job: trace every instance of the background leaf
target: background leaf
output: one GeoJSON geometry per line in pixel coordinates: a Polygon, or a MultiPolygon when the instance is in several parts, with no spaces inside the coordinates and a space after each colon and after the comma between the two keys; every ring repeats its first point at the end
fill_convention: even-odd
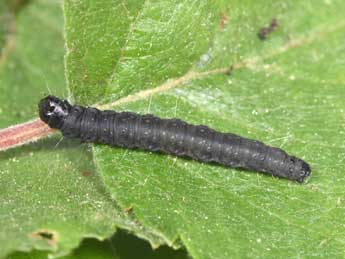
{"type": "MultiPolygon", "coordinates": [[[[74,250],[72,254],[67,256],[61,257],[61,259],[85,259],[83,258],[102,259],[106,258],[109,259],[131,259],[135,258],[148,259],[185,259],[189,258],[184,250],[175,251],[166,246],[163,246],[158,249],[153,251],[149,244],[141,239],[138,238],[123,231],[118,231],[114,236],[102,242],[89,238],[84,240],[78,248],[74,250]]],[[[8,257],[8,259],[43,259],[47,258],[47,252],[35,251],[28,254],[29,253],[18,252],[8,257]]]]}
{"type": "Polygon", "coordinates": [[[96,2],[66,0],[65,5],[67,48],[67,67],[68,82],[74,98],[81,103],[123,104],[117,110],[129,110],[144,113],[150,112],[161,117],[177,117],[196,124],[206,124],[220,131],[229,131],[283,148],[311,163],[314,172],[307,184],[301,185],[250,172],[243,172],[157,154],[98,146],[93,148],[95,162],[107,189],[122,208],[132,207],[134,214],[140,223],[165,237],[166,242],[171,246],[180,240],[194,258],[263,257],[336,257],[344,254],[344,232],[342,216],[344,212],[343,184],[344,128],[344,39],[345,22],[343,18],[345,7],[344,1],[277,1],[269,4],[265,1],[180,1],[176,2],[148,1],[132,4],[104,1],[96,2]],[[264,42],[256,36],[261,27],[268,25],[274,17],[280,25],[264,42]],[[225,73],[231,65],[235,68],[231,76],[225,73]],[[131,96],[116,102],[120,97],[131,96]]]}
{"type": "MultiPolygon", "coordinates": [[[[62,141],[60,135],[0,154],[0,241],[1,245],[0,254],[1,258],[15,250],[28,251],[35,249],[55,251],[55,256],[66,254],[76,247],[84,237],[107,238],[115,232],[115,217],[117,225],[121,221],[122,228],[134,230],[142,237],[148,236],[152,243],[157,246],[163,242],[160,238],[148,231],[120,209],[110,197],[94,169],[91,155],[86,146],[78,142],[62,141]]],[[[40,99],[51,91],[60,96],[67,96],[64,79],[64,49],[62,3],[58,1],[43,1],[35,0],[24,5],[25,1],[8,2],[9,6],[1,1],[1,19],[6,20],[1,26],[0,83],[0,128],[37,117],[37,104],[40,99]]],[[[32,256],[46,256],[46,253],[34,252],[32,256]]]]}
{"type": "MultiPolygon", "coordinates": [[[[178,248],[182,242],[194,258],[263,257],[339,257],[343,255],[344,231],[343,227],[344,197],[343,193],[344,113],[344,4],[339,1],[278,1],[269,5],[264,1],[217,1],[160,2],[138,1],[127,3],[104,1],[65,1],[67,47],[66,72],[71,92],[77,102],[86,104],[99,103],[109,106],[121,104],[117,109],[145,113],[150,112],[163,117],[178,117],[197,124],[205,124],[222,131],[230,131],[280,147],[307,160],[313,166],[313,175],[304,186],[260,175],[156,154],[95,146],[92,158],[86,146],[72,141],[59,142],[60,136],[0,154],[0,226],[1,257],[15,250],[27,251],[35,248],[55,251],[59,255],[67,253],[86,235],[104,239],[115,231],[115,225],[132,231],[156,245],[165,243],[178,248]],[[277,18],[280,27],[263,42],[259,41],[256,34],[262,26],[267,26],[272,18],[277,18]],[[225,75],[231,64],[234,68],[232,75],[225,75]],[[92,159],[96,162],[97,171],[92,163],[92,159]],[[121,212],[132,208],[129,213],[121,212]]],[[[56,95],[67,97],[63,75],[63,39],[60,3],[55,1],[18,1],[0,2],[0,118],[0,128],[36,117],[37,101],[50,90],[56,95]]],[[[78,258],[89,254],[126,258],[131,257],[118,250],[115,256],[108,244],[88,239],[70,258],[78,258]]],[[[120,249],[126,245],[136,246],[136,241],[126,240],[121,236],[113,242],[120,249]]],[[[13,256],[47,257],[45,251],[13,256]]],[[[172,257],[186,256],[167,249],[172,257]]]]}
{"type": "Polygon", "coordinates": [[[171,77],[181,75],[193,65],[193,61],[198,58],[209,44],[214,33],[212,29],[215,21],[216,5],[211,5],[204,1],[192,1],[188,3],[184,1],[158,1],[154,3],[146,1],[127,1],[120,3],[116,1],[99,1],[95,2],[83,1],[72,1],[66,0],[65,5],[66,35],[67,46],[66,69],[69,86],[78,102],[91,104],[95,102],[105,101],[119,98],[143,89],[151,88],[163,82],[171,77]]]}
{"type": "MultiPolygon", "coordinates": [[[[0,256],[3,256],[14,250],[20,250],[27,251],[33,248],[56,250],[61,254],[78,245],[83,236],[92,236],[100,238],[109,236],[114,230],[113,219],[116,215],[113,203],[106,195],[98,177],[94,175],[91,160],[84,147],[64,142],[59,145],[59,149],[54,148],[59,141],[59,137],[0,154],[0,201],[1,205],[0,212],[1,223],[0,234],[1,249],[0,256]],[[53,233],[51,237],[40,236],[39,231],[53,233]]],[[[14,19],[9,21],[10,26],[6,31],[12,35],[6,35],[9,41],[5,42],[6,56],[2,56],[0,75],[1,128],[14,123],[18,123],[37,116],[37,102],[47,90],[45,84],[52,87],[56,93],[65,96],[63,58],[63,40],[61,2],[52,2],[34,1],[17,13],[6,13],[7,17],[14,19]]]]}

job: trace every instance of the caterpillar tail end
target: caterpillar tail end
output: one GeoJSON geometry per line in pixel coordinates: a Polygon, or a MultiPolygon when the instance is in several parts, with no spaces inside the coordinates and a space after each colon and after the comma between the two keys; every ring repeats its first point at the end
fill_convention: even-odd
{"type": "Polygon", "coordinates": [[[298,175],[298,176],[295,180],[300,183],[303,183],[305,179],[309,176],[310,176],[311,172],[311,168],[309,164],[302,160],[300,160],[301,162],[300,169],[298,175]]]}
{"type": "Polygon", "coordinates": [[[299,183],[303,183],[308,176],[310,176],[311,172],[311,168],[309,164],[303,160],[294,156],[287,156],[285,163],[280,163],[279,162],[278,167],[274,167],[274,170],[271,171],[272,175],[282,178],[289,179],[287,180],[295,181],[299,183]]]}

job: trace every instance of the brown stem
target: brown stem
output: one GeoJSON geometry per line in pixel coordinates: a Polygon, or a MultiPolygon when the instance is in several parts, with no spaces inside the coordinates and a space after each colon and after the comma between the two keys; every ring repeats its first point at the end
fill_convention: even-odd
{"type": "Polygon", "coordinates": [[[41,138],[45,137],[56,131],[50,128],[43,122],[39,118],[31,121],[16,125],[0,130],[0,152],[17,146],[25,145],[24,144],[36,141],[41,138]]]}

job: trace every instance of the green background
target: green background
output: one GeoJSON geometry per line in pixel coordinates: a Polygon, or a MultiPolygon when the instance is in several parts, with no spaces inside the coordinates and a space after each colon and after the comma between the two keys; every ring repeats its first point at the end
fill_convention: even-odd
{"type": "MultiPolygon", "coordinates": [[[[166,118],[177,117],[195,124],[205,124],[218,130],[231,132],[281,148],[308,161],[313,169],[312,176],[302,185],[251,172],[244,172],[163,155],[85,144],[69,140],[60,141],[61,135],[57,134],[50,138],[0,154],[0,221],[1,257],[15,251],[48,250],[56,255],[66,255],[86,237],[107,239],[119,228],[130,232],[156,247],[163,245],[182,249],[175,252],[166,246],[153,253],[147,243],[120,231],[104,243],[88,238],[72,256],[79,258],[86,254],[107,258],[132,258],[138,255],[161,258],[183,258],[190,254],[193,258],[266,257],[341,257],[344,253],[344,179],[343,175],[345,110],[344,99],[345,21],[343,17],[345,6],[344,1],[276,1],[270,4],[265,1],[107,1],[65,0],[63,12],[61,1],[32,0],[1,4],[0,57],[0,126],[5,127],[37,117],[37,101],[49,92],[82,104],[100,104],[104,107],[153,114],[166,118]],[[280,26],[263,42],[256,36],[261,27],[268,25],[274,17],[280,26]],[[232,65],[234,69],[231,75],[225,73],[232,65]],[[48,237],[38,233],[49,233],[48,237]]],[[[30,255],[34,258],[45,257],[46,253],[34,251],[30,255]]],[[[28,254],[17,253],[10,257],[17,258],[28,254]]]]}

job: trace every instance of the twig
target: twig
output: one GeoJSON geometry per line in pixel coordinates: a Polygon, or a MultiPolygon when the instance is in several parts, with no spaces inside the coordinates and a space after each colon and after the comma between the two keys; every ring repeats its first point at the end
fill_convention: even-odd
{"type": "Polygon", "coordinates": [[[25,145],[24,144],[36,141],[41,138],[45,137],[56,131],[50,128],[43,122],[39,118],[31,121],[16,125],[0,130],[0,152],[17,146],[25,145]]]}

